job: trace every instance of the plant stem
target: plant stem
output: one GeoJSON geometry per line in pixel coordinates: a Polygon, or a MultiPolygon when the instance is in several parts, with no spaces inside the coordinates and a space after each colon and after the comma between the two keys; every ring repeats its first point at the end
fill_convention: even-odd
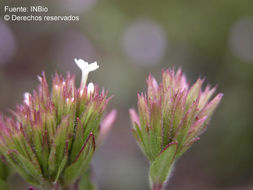
{"type": "Polygon", "coordinates": [[[44,190],[58,190],[60,189],[56,186],[52,187],[48,187],[42,189],[44,190]]]}
{"type": "Polygon", "coordinates": [[[152,190],[162,190],[163,184],[153,184],[153,186],[152,190]]]}
{"type": "Polygon", "coordinates": [[[77,180],[76,181],[74,184],[70,185],[61,186],[61,190],[78,190],[79,188],[79,182],[80,180],[79,179],[77,180]]]}
{"type": "Polygon", "coordinates": [[[71,190],[71,187],[67,186],[65,186],[60,189],[64,190],[71,190]]]}
{"type": "MultiPolygon", "coordinates": [[[[45,184],[42,186],[41,187],[42,190],[59,190],[59,184],[58,183],[54,184],[47,184],[49,183],[45,184]]],[[[35,188],[31,187],[29,187],[33,190],[37,190],[35,188]]]]}

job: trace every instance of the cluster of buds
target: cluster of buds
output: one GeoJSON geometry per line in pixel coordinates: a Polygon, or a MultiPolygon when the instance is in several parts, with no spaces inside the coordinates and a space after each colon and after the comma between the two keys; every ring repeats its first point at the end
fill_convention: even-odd
{"type": "Polygon", "coordinates": [[[116,116],[115,110],[108,114],[101,123],[105,109],[110,98],[107,98],[107,93],[103,90],[100,92],[97,85],[95,87],[92,82],[86,87],[87,76],[90,71],[96,70],[98,67],[97,62],[90,64],[80,59],[75,61],[82,71],[82,79],[80,88],[75,88],[75,77],[68,74],[65,79],[57,74],[53,77],[52,91],[50,93],[44,73],[38,77],[40,84],[37,91],[35,89],[32,94],[28,93],[24,93],[24,103],[18,106],[13,113],[14,117],[6,117],[0,116],[0,153],[6,162],[15,168],[18,173],[27,181],[34,186],[38,186],[44,189],[56,189],[60,186],[64,188],[72,184],[88,169],[90,161],[93,155],[97,145],[101,143],[113,122],[116,116]]]}
{"type": "Polygon", "coordinates": [[[166,70],[162,72],[162,81],[159,85],[155,78],[150,75],[147,81],[148,88],[146,93],[138,94],[138,116],[134,109],[129,110],[133,128],[133,133],[141,149],[150,162],[150,172],[149,170],[151,188],[158,190],[162,189],[163,185],[167,180],[170,175],[175,160],[179,157],[195,142],[199,140],[199,136],[206,128],[212,114],[222,98],[223,94],[219,94],[211,100],[210,99],[214,93],[216,88],[212,88],[208,85],[203,92],[201,88],[205,79],[198,79],[190,88],[185,76],[180,69],[176,72],[173,70],[166,70]]]}

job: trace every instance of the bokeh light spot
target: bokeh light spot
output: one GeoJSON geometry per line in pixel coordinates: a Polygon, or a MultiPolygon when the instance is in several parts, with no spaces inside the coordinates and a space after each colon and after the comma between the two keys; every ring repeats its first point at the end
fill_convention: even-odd
{"type": "Polygon", "coordinates": [[[167,44],[166,34],[165,33],[159,24],[154,21],[150,20],[143,20],[145,19],[136,21],[129,26],[126,30],[123,37],[123,48],[125,53],[133,62],[146,66],[150,66],[160,62],[163,57],[164,56],[167,44]]]}
{"type": "Polygon", "coordinates": [[[253,18],[245,18],[239,20],[233,25],[231,29],[230,34],[229,44],[232,51],[236,56],[244,61],[251,62],[253,61],[253,18]]]}
{"type": "Polygon", "coordinates": [[[86,60],[84,61],[92,62],[97,60],[94,60],[95,54],[95,50],[92,44],[86,36],[82,33],[72,30],[67,30],[57,37],[53,43],[52,54],[52,55],[56,60],[58,70],[63,71],[75,71],[75,69],[78,69],[74,66],[74,58],[81,58],[86,60]]]}

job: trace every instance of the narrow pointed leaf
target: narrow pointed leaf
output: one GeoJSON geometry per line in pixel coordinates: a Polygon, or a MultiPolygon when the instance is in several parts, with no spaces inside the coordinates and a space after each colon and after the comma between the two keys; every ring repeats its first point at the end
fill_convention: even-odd
{"type": "Polygon", "coordinates": [[[95,142],[94,135],[91,133],[87,139],[79,153],[73,163],[65,169],[63,176],[63,180],[65,184],[69,184],[73,182],[79,176],[85,172],[92,157],[95,150],[95,142]]]}
{"type": "Polygon", "coordinates": [[[175,156],[177,149],[177,143],[172,143],[170,144],[169,144],[151,164],[150,169],[150,177],[152,181],[152,184],[162,184],[165,182],[169,175],[171,171],[173,164],[175,156]]]}

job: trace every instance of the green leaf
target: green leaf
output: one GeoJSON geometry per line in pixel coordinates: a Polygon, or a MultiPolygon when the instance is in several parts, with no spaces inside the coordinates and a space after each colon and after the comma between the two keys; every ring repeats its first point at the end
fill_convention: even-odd
{"type": "Polygon", "coordinates": [[[57,129],[51,151],[50,151],[48,167],[49,165],[49,173],[52,175],[56,175],[56,171],[57,171],[64,156],[65,144],[67,140],[68,136],[69,121],[68,117],[64,117],[60,125],[57,129]]]}
{"type": "Polygon", "coordinates": [[[158,102],[156,102],[152,104],[151,109],[151,116],[150,118],[151,128],[149,136],[149,143],[150,143],[149,147],[151,150],[152,156],[155,160],[155,158],[159,153],[161,151],[162,141],[162,134],[161,117],[162,117],[161,112],[160,103],[158,102]]]}
{"type": "Polygon", "coordinates": [[[133,134],[134,132],[136,136],[135,136],[137,141],[138,141],[143,150],[145,151],[145,144],[143,139],[142,132],[139,127],[137,123],[134,124],[135,126],[133,130],[133,134]]]}
{"type": "Polygon", "coordinates": [[[96,138],[97,137],[100,121],[101,123],[102,114],[94,110],[95,106],[96,105],[90,104],[92,105],[89,105],[84,113],[82,114],[81,119],[81,123],[83,124],[84,130],[84,138],[86,139],[92,131],[96,138]]]}
{"type": "Polygon", "coordinates": [[[83,145],[83,146],[80,151],[73,163],[65,169],[63,176],[63,180],[64,184],[70,184],[74,182],[77,178],[85,172],[89,164],[95,150],[95,138],[93,134],[91,132],[90,134],[83,145]]]}
{"type": "Polygon", "coordinates": [[[90,168],[89,170],[87,170],[81,178],[79,184],[79,190],[96,190],[97,188],[96,184],[95,183],[92,179],[92,172],[90,168]]]}
{"type": "Polygon", "coordinates": [[[172,142],[174,143],[170,143],[151,164],[150,169],[150,179],[152,184],[163,184],[169,176],[171,171],[174,160],[177,150],[177,142],[172,142]]]}
{"type": "Polygon", "coordinates": [[[41,174],[35,166],[28,160],[22,156],[22,155],[15,151],[9,151],[7,155],[5,156],[7,160],[15,169],[24,179],[33,185],[37,186],[40,184],[41,174]]]}
{"type": "Polygon", "coordinates": [[[55,182],[57,182],[59,178],[67,163],[68,159],[68,153],[69,141],[66,141],[65,147],[65,151],[64,156],[60,164],[56,175],[55,182]]]}

